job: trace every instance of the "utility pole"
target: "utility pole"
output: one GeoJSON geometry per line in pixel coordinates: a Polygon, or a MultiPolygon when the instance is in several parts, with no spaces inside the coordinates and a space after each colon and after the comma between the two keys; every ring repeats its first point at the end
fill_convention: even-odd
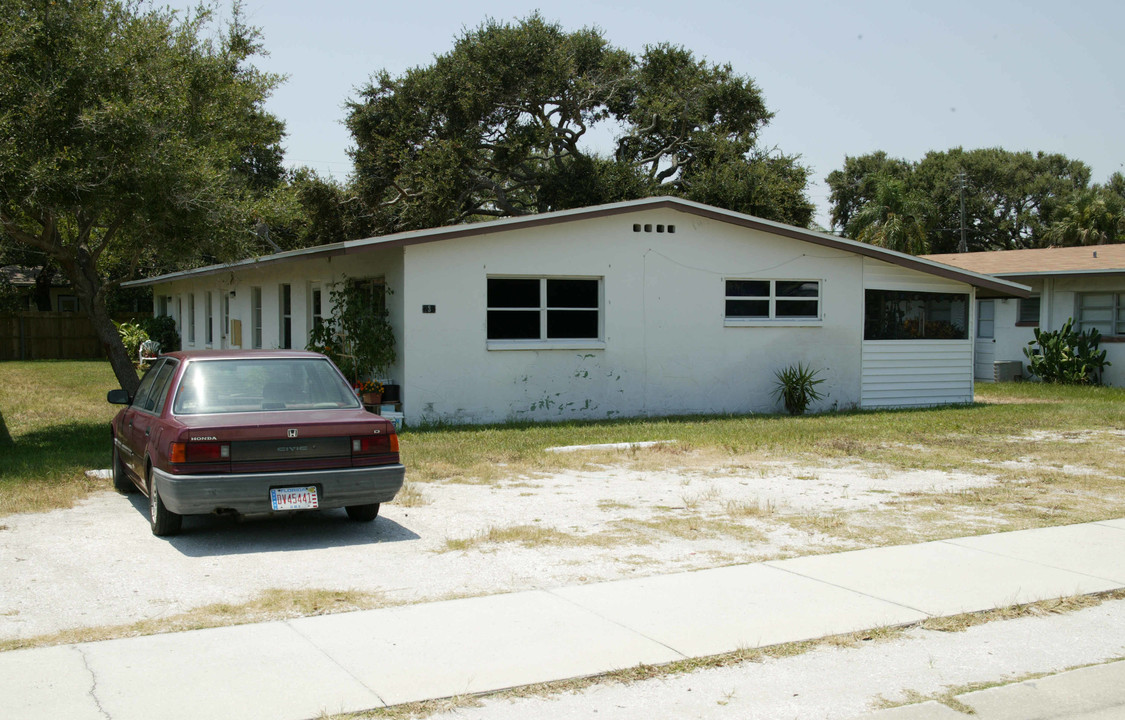
{"type": "Polygon", "coordinates": [[[967,253],[967,246],[965,220],[965,174],[962,170],[958,176],[960,183],[960,241],[958,249],[959,253],[967,253]]]}

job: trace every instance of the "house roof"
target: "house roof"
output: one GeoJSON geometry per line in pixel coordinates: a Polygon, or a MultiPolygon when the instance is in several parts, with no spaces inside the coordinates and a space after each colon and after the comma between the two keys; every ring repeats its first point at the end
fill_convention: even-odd
{"type": "MultiPolygon", "coordinates": [[[[43,267],[33,267],[14,265],[0,267],[0,281],[4,282],[13,286],[23,287],[34,286],[37,278],[43,267]]],[[[64,280],[61,284],[58,282],[52,282],[53,287],[69,284],[64,280]]]]}
{"type": "Polygon", "coordinates": [[[1053,275],[1125,274],[1125,244],[981,252],[954,254],[938,254],[923,256],[928,259],[979,273],[1002,277],[1016,278],[1053,275]]]}
{"type": "Polygon", "coordinates": [[[399,247],[530,228],[581,220],[663,209],[668,209],[823,246],[847,251],[893,264],[969,284],[987,291],[992,295],[1026,297],[1031,290],[1025,286],[987,275],[832,235],[801,228],[674,197],[651,197],[631,201],[408,232],[284,252],[221,265],[216,265],[124,283],[125,287],[144,286],[313,257],[334,257],[379,248],[399,247]]]}

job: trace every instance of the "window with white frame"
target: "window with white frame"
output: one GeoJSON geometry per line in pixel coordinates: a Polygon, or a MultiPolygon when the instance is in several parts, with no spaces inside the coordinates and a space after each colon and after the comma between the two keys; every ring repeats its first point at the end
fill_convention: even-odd
{"type": "Polygon", "coordinates": [[[978,311],[977,334],[977,338],[988,339],[994,338],[995,324],[995,300],[991,299],[986,299],[978,301],[978,311]]]}
{"type": "Polygon", "coordinates": [[[281,349],[292,349],[292,327],[291,284],[281,284],[279,287],[279,337],[281,349]]]}
{"type": "Polygon", "coordinates": [[[1017,322],[1021,325],[1038,325],[1040,316],[1041,300],[1040,296],[1032,296],[1032,297],[1020,299],[1019,303],[1018,318],[1017,322]]]}
{"type": "Polygon", "coordinates": [[[195,343],[195,322],[196,318],[195,313],[195,297],[194,293],[189,293],[187,297],[188,309],[188,343],[194,345],[195,343]]]}
{"type": "Polygon", "coordinates": [[[1078,331],[1085,331],[1096,328],[1102,335],[1111,336],[1120,336],[1125,335],[1125,293],[1101,292],[1097,293],[1078,293],[1078,331]]]}
{"type": "Polygon", "coordinates": [[[323,324],[323,311],[324,307],[322,287],[320,283],[310,283],[308,295],[309,305],[309,325],[308,329],[310,332],[319,329],[323,324]]]}
{"type": "Polygon", "coordinates": [[[205,296],[205,309],[206,325],[205,334],[207,347],[213,345],[213,301],[212,294],[209,290],[205,296]]]}
{"type": "Polygon", "coordinates": [[[796,280],[726,279],[725,284],[725,318],[729,321],[758,321],[819,320],[821,316],[821,283],[816,280],[796,280]]]}
{"type": "Polygon", "coordinates": [[[599,340],[602,333],[602,278],[545,277],[489,277],[487,281],[487,340],[599,340]]]}
{"type": "Polygon", "coordinates": [[[253,349],[262,349],[262,291],[260,287],[251,287],[251,310],[252,332],[251,337],[253,349]]]}
{"type": "Polygon", "coordinates": [[[221,292],[220,297],[221,330],[220,333],[221,338],[225,340],[228,336],[230,329],[230,301],[228,292],[221,292]]]}

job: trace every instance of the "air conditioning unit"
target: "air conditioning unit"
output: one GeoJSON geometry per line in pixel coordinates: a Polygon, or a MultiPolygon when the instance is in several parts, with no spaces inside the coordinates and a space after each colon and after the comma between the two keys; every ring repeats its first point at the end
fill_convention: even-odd
{"type": "Polygon", "coordinates": [[[994,361],[994,382],[1010,382],[1022,377],[1023,373],[1023,365],[1022,361],[994,361]]]}

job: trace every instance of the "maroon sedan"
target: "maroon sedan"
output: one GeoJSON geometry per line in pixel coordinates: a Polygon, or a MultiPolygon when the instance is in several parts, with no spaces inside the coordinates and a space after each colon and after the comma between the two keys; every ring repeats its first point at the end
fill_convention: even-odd
{"type": "Polygon", "coordinates": [[[392,500],[404,482],[404,466],[400,463],[398,440],[392,423],[365,410],[348,383],[329,359],[316,353],[296,351],[207,351],[169,353],[158,358],[143,378],[134,398],[121,389],[108,392],[107,401],[125,406],[112,421],[114,486],[123,493],[138,488],[149,496],[151,530],[158,536],[178,533],[183,515],[230,511],[243,514],[344,507],[352,519],[371,522],[377,515],[381,503],[392,500]]]}

